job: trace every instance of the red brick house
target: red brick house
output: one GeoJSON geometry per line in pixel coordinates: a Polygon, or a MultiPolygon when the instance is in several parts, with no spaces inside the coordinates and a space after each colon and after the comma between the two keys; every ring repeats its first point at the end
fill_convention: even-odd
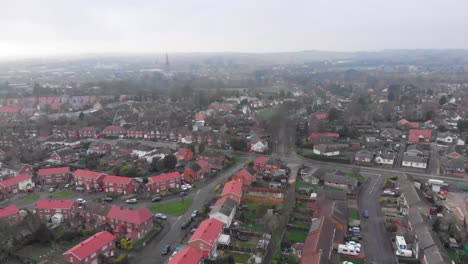
{"type": "Polygon", "coordinates": [[[116,176],[106,175],[102,180],[102,187],[104,188],[105,192],[112,193],[125,194],[123,195],[129,194],[134,192],[137,184],[136,180],[133,178],[128,177],[116,176]]]}
{"type": "Polygon", "coordinates": [[[37,173],[39,180],[42,184],[50,184],[65,183],[69,181],[71,175],[69,167],[60,167],[58,168],[39,169],[38,173],[37,173]]]}
{"type": "Polygon", "coordinates": [[[91,229],[95,229],[106,224],[107,222],[106,218],[111,208],[112,207],[108,204],[100,204],[92,202],[90,202],[86,204],[85,210],[81,212],[81,217],[83,217],[83,222],[86,223],[88,228],[91,229]]]}
{"type": "Polygon", "coordinates": [[[0,193],[6,195],[16,194],[17,193],[21,191],[25,191],[34,187],[34,183],[32,181],[32,176],[28,174],[22,174],[5,180],[0,182],[0,193]]]}
{"type": "Polygon", "coordinates": [[[207,161],[203,160],[198,160],[200,161],[194,162],[191,164],[187,165],[184,171],[184,179],[193,182],[202,178],[210,171],[209,166],[207,161]]]}
{"type": "Polygon", "coordinates": [[[195,232],[188,241],[188,244],[194,249],[198,251],[206,258],[210,259],[214,252],[216,252],[218,243],[218,239],[221,235],[223,230],[224,223],[214,218],[210,218],[201,222],[195,232]]]}
{"type": "Polygon", "coordinates": [[[169,173],[162,174],[155,176],[149,177],[148,179],[148,183],[146,184],[147,188],[147,190],[152,192],[155,193],[163,193],[167,192],[170,188],[179,188],[181,183],[182,177],[180,173],[178,172],[171,172],[169,173]]]}
{"type": "Polygon", "coordinates": [[[110,154],[111,152],[111,144],[105,142],[95,141],[96,142],[92,142],[89,146],[87,152],[89,154],[95,153],[101,155],[106,154],[110,154]]]}
{"type": "Polygon", "coordinates": [[[182,148],[178,150],[175,155],[178,161],[188,161],[192,160],[194,156],[193,151],[189,148],[182,148]]]}
{"type": "Polygon", "coordinates": [[[249,186],[253,183],[252,182],[256,181],[256,176],[251,174],[247,169],[244,168],[239,171],[233,176],[233,180],[237,181],[241,183],[245,186],[249,186]]]}
{"type": "Polygon", "coordinates": [[[222,170],[220,169],[222,169],[224,165],[225,157],[224,153],[216,151],[206,150],[203,153],[198,156],[198,160],[204,160],[208,162],[210,169],[222,170]]]}
{"type": "Polygon", "coordinates": [[[17,169],[16,174],[19,175],[23,174],[27,174],[32,176],[34,171],[34,169],[32,165],[28,164],[19,164],[19,166],[17,166],[17,169]]]}
{"type": "Polygon", "coordinates": [[[35,213],[40,219],[45,221],[49,221],[51,217],[58,213],[63,215],[65,221],[69,221],[73,218],[75,208],[75,204],[73,200],[39,200],[36,204],[35,209],[35,213]]]}
{"type": "Polygon", "coordinates": [[[107,126],[102,132],[105,136],[110,137],[116,137],[123,136],[127,134],[127,131],[123,128],[119,126],[107,126]]]}
{"type": "Polygon", "coordinates": [[[96,172],[87,170],[76,170],[73,174],[74,180],[77,186],[82,186],[87,190],[95,190],[100,187],[102,183],[102,180],[104,177],[106,175],[100,172],[96,172]]]}
{"type": "Polygon", "coordinates": [[[79,128],[78,133],[80,138],[95,138],[97,133],[96,134],[96,129],[93,127],[85,127],[80,129],[79,128]]]}
{"type": "Polygon", "coordinates": [[[118,233],[125,234],[135,231],[137,232],[137,238],[140,239],[147,233],[153,229],[153,213],[146,208],[134,209],[127,208],[115,206],[112,206],[107,216],[107,223],[114,229],[114,233],[118,233]]]}
{"type": "Polygon", "coordinates": [[[169,260],[168,264],[202,264],[203,262],[203,254],[191,247],[187,247],[179,251],[171,258],[169,260]]]}
{"type": "Polygon", "coordinates": [[[95,264],[99,263],[99,256],[102,255],[109,257],[114,256],[115,252],[115,243],[116,237],[110,233],[106,231],[101,232],[97,233],[89,238],[63,253],[63,257],[67,263],[78,264],[95,264]]]}
{"type": "Polygon", "coordinates": [[[267,157],[263,156],[261,156],[254,160],[254,169],[257,170],[268,171],[272,172],[280,169],[283,167],[282,163],[280,160],[271,158],[268,159],[267,157]]]}
{"type": "Polygon", "coordinates": [[[21,219],[19,213],[19,209],[15,206],[17,205],[10,205],[3,208],[0,208],[0,224],[4,224],[13,225],[20,223],[21,219]]]}
{"type": "Polygon", "coordinates": [[[232,181],[227,182],[224,186],[221,196],[224,197],[230,198],[236,201],[236,202],[239,206],[241,200],[242,194],[242,187],[243,187],[242,183],[234,180],[230,180],[232,181]]]}
{"type": "Polygon", "coordinates": [[[62,164],[70,162],[78,158],[78,156],[76,152],[72,149],[70,148],[66,148],[56,151],[54,151],[50,157],[50,160],[56,163],[58,163],[62,164]]]}

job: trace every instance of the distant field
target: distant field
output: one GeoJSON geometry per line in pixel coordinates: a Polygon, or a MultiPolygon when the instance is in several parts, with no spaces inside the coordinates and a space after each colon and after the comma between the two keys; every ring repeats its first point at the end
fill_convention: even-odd
{"type": "Polygon", "coordinates": [[[167,214],[171,215],[178,216],[185,214],[185,213],[191,205],[193,201],[191,198],[185,198],[183,202],[178,200],[179,201],[177,201],[170,202],[166,204],[161,204],[149,206],[148,209],[152,211],[152,212],[159,213],[167,214]]]}

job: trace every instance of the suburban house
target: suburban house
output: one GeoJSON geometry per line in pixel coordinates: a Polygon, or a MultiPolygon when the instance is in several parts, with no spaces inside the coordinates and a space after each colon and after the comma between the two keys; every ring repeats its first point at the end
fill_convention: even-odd
{"type": "Polygon", "coordinates": [[[54,215],[59,214],[63,216],[64,221],[70,221],[74,214],[75,204],[73,200],[39,200],[36,204],[34,209],[35,213],[40,219],[45,221],[49,221],[54,215]]]}
{"type": "Polygon", "coordinates": [[[320,180],[314,176],[314,175],[316,171],[321,169],[322,168],[318,168],[318,169],[314,171],[312,168],[308,167],[307,167],[305,168],[304,168],[299,171],[301,177],[304,182],[309,183],[314,185],[318,185],[320,180]]]}
{"type": "MultiPolygon", "coordinates": [[[[334,263],[338,263],[332,260],[336,257],[336,253],[333,252],[334,244],[341,239],[343,238],[338,236],[338,232],[336,227],[332,221],[327,217],[321,217],[313,220],[307,236],[306,240],[302,249],[302,257],[299,262],[302,264],[318,263],[316,264],[334,263]]],[[[339,257],[338,260],[339,263],[339,257]]]]}
{"type": "Polygon", "coordinates": [[[102,132],[106,137],[116,137],[125,136],[127,133],[127,131],[123,128],[119,126],[106,126],[102,132]]]}
{"type": "Polygon", "coordinates": [[[107,223],[106,218],[111,208],[111,205],[107,204],[100,204],[92,202],[88,202],[85,207],[85,210],[80,213],[81,217],[83,217],[82,222],[86,223],[88,228],[91,229],[95,229],[103,226],[107,223]]]}
{"type": "Polygon", "coordinates": [[[414,144],[408,146],[404,154],[410,156],[423,156],[427,157],[429,156],[429,152],[423,145],[419,144],[414,144]]]}
{"type": "Polygon", "coordinates": [[[402,159],[402,166],[407,167],[419,168],[423,169],[427,168],[427,164],[428,162],[427,158],[420,156],[418,156],[404,155],[402,159]]]}
{"type": "Polygon", "coordinates": [[[393,165],[396,157],[396,154],[392,152],[384,150],[385,151],[379,151],[374,160],[374,161],[376,164],[387,165],[393,165]]]}
{"type": "Polygon", "coordinates": [[[115,243],[116,237],[110,233],[106,231],[101,232],[97,233],[89,238],[63,253],[63,257],[67,263],[78,264],[95,264],[100,263],[99,257],[102,255],[109,257],[114,256],[115,252],[115,243]]]}
{"type": "Polygon", "coordinates": [[[186,162],[191,160],[194,158],[194,154],[192,150],[193,149],[187,148],[180,148],[175,154],[176,157],[178,161],[184,161],[186,162]]]}
{"type": "Polygon", "coordinates": [[[39,169],[37,174],[40,182],[42,183],[40,184],[52,184],[65,183],[69,181],[71,175],[69,167],[58,167],[60,168],[55,168],[39,169]]]}
{"type": "Polygon", "coordinates": [[[342,189],[348,192],[349,193],[354,191],[358,184],[358,182],[356,178],[352,177],[348,177],[348,176],[343,174],[339,171],[333,174],[329,174],[325,175],[324,180],[324,185],[330,187],[342,189]]]}
{"type": "Polygon", "coordinates": [[[243,187],[242,183],[239,182],[234,180],[231,180],[225,184],[223,190],[221,194],[222,197],[230,198],[234,200],[238,204],[240,204],[241,199],[242,195],[242,187],[243,187]]]}
{"type": "Polygon", "coordinates": [[[184,175],[184,179],[193,182],[200,179],[204,178],[205,175],[210,171],[208,162],[204,160],[199,160],[199,161],[188,164],[185,169],[183,175],[184,175]]]}
{"type": "Polygon", "coordinates": [[[442,174],[460,176],[464,176],[468,174],[468,158],[464,157],[461,157],[453,159],[452,159],[444,157],[441,159],[440,172],[442,174]]]}
{"type": "Polygon", "coordinates": [[[336,156],[340,155],[340,149],[336,146],[333,144],[315,144],[313,148],[313,153],[317,155],[330,156],[336,156]]]}
{"type": "Polygon", "coordinates": [[[80,138],[95,138],[97,133],[96,134],[96,129],[93,127],[85,127],[80,129],[79,128],[78,133],[80,138]]]}
{"type": "Polygon", "coordinates": [[[155,193],[165,193],[171,188],[179,188],[181,184],[182,177],[180,173],[178,172],[169,172],[171,173],[166,173],[154,176],[148,178],[148,183],[146,184],[147,188],[147,190],[152,192],[155,193]]]}
{"type": "Polygon", "coordinates": [[[232,180],[234,180],[240,182],[244,185],[246,186],[250,186],[252,183],[256,181],[256,175],[250,172],[245,168],[244,168],[240,170],[233,176],[232,180]]]}
{"type": "Polygon", "coordinates": [[[198,251],[191,247],[187,247],[179,251],[173,256],[170,258],[168,264],[202,264],[203,262],[203,254],[199,251],[198,251]]]}
{"type": "Polygon", "coordinates": [[[446,158],[453,159],[457,159],[461,157],[465,154],[466,156],[466,148],[465,148],[462,146],[454,145],[450,145],[446,150],[444,154],[446,158]]]}
{"type": "Polygon", "coordinates": [[[224,226],[229,228],[235,216],[237,204],[235,203],[237,202],[230,198],[223,197],[223,198],[218,199],[211,210],[209,214],[209,218],[214,218],[222,222],[223,222],[224,226]]]}
{"type": "Polygon", "coordinates": [[[364,149],[357,151],[354,158],[355,162],[364,163],[370,163],[373,161],[374,157],[374,153],[368,150],[364,149]]]}
{"type": "Polygon", "coordinates": [[[380,137],[386,139],[396,139],[401,138],[402,134],[403,133],[399,130],[394,128],[383,128],[380,133],[380,137]]]}
{"type": "Polygon", "coordinates": [[[146,208],[135,209],[127,208],[116,206],[112,206],[106,218],[108,223],[113,229],[115,233],[130,234],[132,238],[139,239],[143,238],[144,235],[153,229],[153,213],[146,208]]]}
{"type": "Polygon", "coordinates": [[[21,219],[19,213],[19,209],[15,206],[17,205],[8,205],[8,206],[1,208],[0,209],[0,224],[5,225],[13,225],[17,224],[21,222],[21,219]]]}
{"type": "Polygon", "coordinates": [[[188,244],[194,249],[200,252],[206,258],[211,259],[211,256],[216,252],[219,238],[222,234],[224,223],[214,218],[210,218],[201,222],[195,232],[188,241],[188,244]]]}
{"type": "Polygon", "coordinates": [[[111,193],[124,194],[124,195],[129,194],[134,192],[136,187],[138,183],[137,183],[136,179],[128,177],[117,176],[105,175],[102,180],[102,186],[107,193],[111,193]]]}
{"type": "Polygon", "coordinates": [[[268,142],[265,140],[257,140],[257,141],[252,143],[250,149],[255,152],[260,153],[262,153],[268,150],[268,142]]]}
{"type": "Polygon", "coordinates": [[[437,133],[436,141],[438,142],[445,143],[449,144],[456,143],[458,137],[448,132],[444,133],[438,132],[440,133],[437,133]]]}
{"type": "Polygon", "coordinates": [[[223,167],[225,159],[225,157],[224,153],[217,151],[210,150],[206,150],[202,153],[198,155],[198,160],[205,160],[208,162],[210,169],[212,169],[221,170],[223,167]]]}
{"type": "Polygon", "coordinates": [[[133,126],[135,127],[131,127],[127,132],[127,137],[130,138],[144,138],[145,130],[142,128],[138,126],[133,126]]]}
{"type": "Polygon", "coordinates": [[[337,133],[317,133],[313,132],[309,137],[309,140],[314,144],[325,144],[330,143],[334,141],[339,138],[340,135],[337,133]]]}
{"type": "Polygon", "coordinates": [[[408,142],[417,143],[421,142],[426,143],[430,143],[432,140],[432,130],[416,129],[410,129],[409,131],[408,142]]]}
{"type": "Polygon", "coordinates": [[[254,161],[254,168],[257,170],[262,170],[272,172],[277,170],[282,169],[283,165],[281,161],[279,159],[269,158],[270,159],[266,158],[268,157],[263,156],[256,158],[254,161]]]}
{"type": "Polygon", "coordinates": [[[104,173],[91,171],[87,170],[83,170],[79,169],[81,170],[76,170],[73,174],[74,180],[77,186],[82,186],[87,190],[95,190],[99,188],[105,175],[104,173]]]}
{"type": "Polygon", "coordinates": [[[27,174],[22,174],[11,178],[10,178],[0,182],[0,193],[6,195],[16,194],[17,193],[21,191],[27,191],[27,190],[32,188],[36,185],[32,182],[32,176],[27,174]]]}
{"type": "Polygon", "coordinates": [[[97,141],[93,141],[89,146],[87,152],[88,154],[92,154],[95,153],[101,155],[106,154],[110,154],[112,149],[111,144],[105,142],[97,141]]]}
{"type": "Polygon", "coordinates": [[[73,149],[69,148],[66,148],[56,151],[53,152],[50,157],[50,161],[56,163],[60,164],[64,164],[72,161],[78,158],[78,156],[76,152],[73,149]]]}

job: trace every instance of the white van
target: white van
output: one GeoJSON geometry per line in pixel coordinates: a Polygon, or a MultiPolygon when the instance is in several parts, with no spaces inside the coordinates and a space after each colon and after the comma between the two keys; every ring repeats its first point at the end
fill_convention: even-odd
{"type": "Polygon", "coordinates": [[[350,255],[357,256],[359,254],[358,250],[356,250],[355,246],[351,245],[350,245],[339,244],[337,250],[339,254],[350,255]]]}

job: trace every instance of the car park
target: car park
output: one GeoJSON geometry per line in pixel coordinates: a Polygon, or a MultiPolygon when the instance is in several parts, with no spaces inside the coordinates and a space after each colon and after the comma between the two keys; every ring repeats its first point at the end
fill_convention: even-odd
{"type": "Polygon", "coordinates": [[[129,204],[133,204],[137,203],[137,199],[135,198],[131,198],[133,199],[127,199],[125,202],[129,204]]]}

